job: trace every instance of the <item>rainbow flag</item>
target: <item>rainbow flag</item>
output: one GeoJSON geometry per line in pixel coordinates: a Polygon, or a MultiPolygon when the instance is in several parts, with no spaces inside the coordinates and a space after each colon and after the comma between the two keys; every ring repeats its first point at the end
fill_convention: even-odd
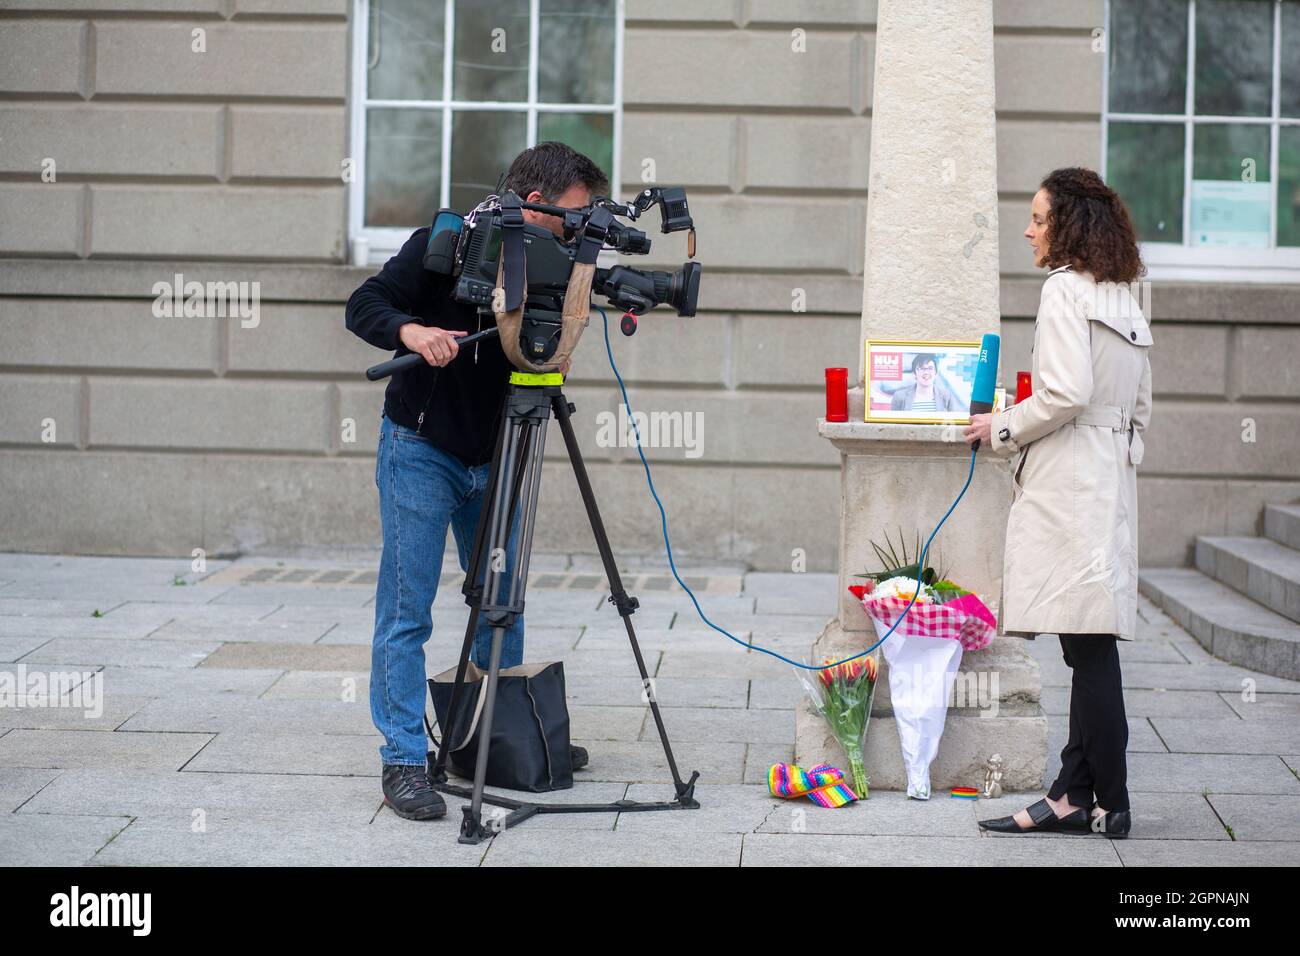
{"type": "Polygon", "coordinates": [[[847,784],[843,783],[844,773],[837,768],[824,764],[805,770],[793,764],[777,763],[770,767],[768,776],[769,790],[773,796],[785,799],[793,799],[805,796],[820,806],[828,808],[837,808],[860,799],[847,784]]]}

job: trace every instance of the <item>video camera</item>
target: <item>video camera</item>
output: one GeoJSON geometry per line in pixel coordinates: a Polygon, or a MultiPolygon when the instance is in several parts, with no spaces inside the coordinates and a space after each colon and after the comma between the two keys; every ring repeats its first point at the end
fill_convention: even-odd
{"type": "MultiPolygon", "coordinates": [[[[427,270],[454,277],[453,299],[479,307],[480,312],[508,312],[522,307],[519,341],[521,354],[533,362],[544,362],[554,354],[561,338],[565,300],[576,263],[594,266],[598,252],[606,248],[627,254],[646,254],[652,245],[645,232],[618,221],[618,217],[634,220],[651,207],[660,206],[662,233],[688,230],[688,257],[695,256],[695,232],[683,187],[649,187],[625,204],[603,197],[578,210],[524,201],[512,192],[489,196],[464,217],[448,210],[440,211],[434,220],[423,261],[427,270]],[[561,217],[564,226],[562,239],[544,227],[525,222],[524,209],[561,217]],[[496,295],[504,295],[504,301],[493,302],[496,295]]],[[[635,317],[662,303],[673,307],[679,316],[694,316],[702,265],[689,260],[676,272],[644,271],[620,265],[593,270],[589,289],[626,313],[620,328],[629,336],[636,330],[635,317]]]]}

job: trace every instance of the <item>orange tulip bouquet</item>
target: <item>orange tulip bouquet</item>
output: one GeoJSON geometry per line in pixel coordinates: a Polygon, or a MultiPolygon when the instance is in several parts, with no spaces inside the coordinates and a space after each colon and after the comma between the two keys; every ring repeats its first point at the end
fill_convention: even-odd
{"type": "Polygon", "coordinates": [[[877,662],[873,655],[836,662],[827,659],[826,666],[814,671],[800,671],[800,678],[809,694],[815,709],[825,720],[846,754],[851,772],[854,795],[861,800],[868,797],[868,782],[864,758],[865,741],[878,671],[877,662]]]}

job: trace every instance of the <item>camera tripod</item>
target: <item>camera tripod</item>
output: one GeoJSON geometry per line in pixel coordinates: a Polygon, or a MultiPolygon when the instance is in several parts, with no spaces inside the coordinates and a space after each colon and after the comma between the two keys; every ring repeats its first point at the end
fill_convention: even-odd
{"type": "Polygon", "coordinates": [[[569,417],[574,409],[562,393],[563,376],[558,373],[529,373],[514,371],[510,376],[493,459],[463,590],[470,612],[441,738],[429,774],[435,789],[467,799],[458,842],[472,845],[540,813],[624,812],[699,808],[693,794],[698,771],[682,781],[630,617],[640,604],[624,589],[569,417]],[[603,804],[561,804],[528,802],[484,793],[504,633],[523,612],[530,553],[532,546],[547,427],[552,414],[558,421],[607,577],[613,603],[622,617],[673,780],[675,799],[663,802],[616,801],[603,804]],[[472,788],[448,784],[447,764],[457,710],[480,614],[485,615],[493,631],[472,788]],[[491,558],[505,554],[517,505],[521,524],[511,574],[504,574],[505,563],[491,558]],[[485,802],[510,812],[485,826],[482,811],[485,802]]]}

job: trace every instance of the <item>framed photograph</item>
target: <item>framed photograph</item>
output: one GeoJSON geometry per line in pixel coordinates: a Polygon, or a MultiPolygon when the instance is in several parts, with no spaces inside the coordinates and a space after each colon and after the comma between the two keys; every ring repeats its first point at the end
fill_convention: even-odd
{"type": "Polygon", "coordinates": [[[867,340],[865,344],[865,421],[871,422],[918,423],[967,423],[972,390],[980,353],[980,342],[939,341],[867,340]]]}

